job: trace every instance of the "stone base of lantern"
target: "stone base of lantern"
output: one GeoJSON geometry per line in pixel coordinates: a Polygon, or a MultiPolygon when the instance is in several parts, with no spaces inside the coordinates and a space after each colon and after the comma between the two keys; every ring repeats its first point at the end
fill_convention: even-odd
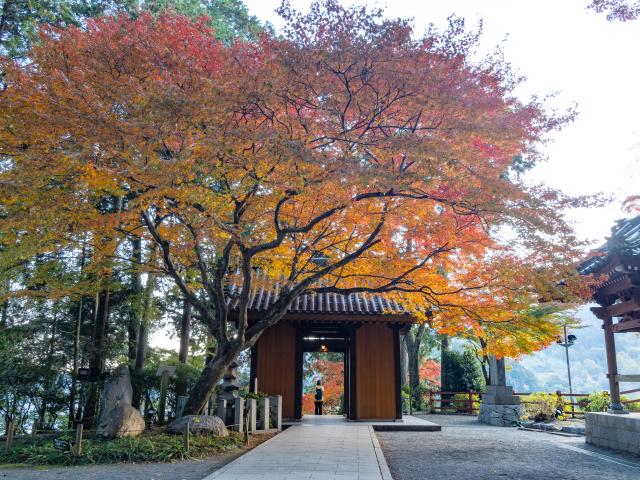
{"type": "Polygon", "coordinates": [[[478,418],[479,422],[495,426],[502,426],[504,427],[513,426],[520,422],[524,412],[524,408],[520,403],[520,398],[513,393],[512,387],[496,385],[489,385],[485,394],[483,394],[478,418]]]}

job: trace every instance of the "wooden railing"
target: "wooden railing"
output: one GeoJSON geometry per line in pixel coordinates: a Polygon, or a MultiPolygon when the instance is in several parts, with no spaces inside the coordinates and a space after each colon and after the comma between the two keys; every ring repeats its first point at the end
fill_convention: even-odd
{"type": "MultiPolygon", "coordinates": [[[[564,414],[583,416],[585,412],[583,410],[580,406],[579,403],[580,398],[584,398],[589,396],[589,394],[581,393],[573,393],[573,394],[561,392],[554,392],[550,393],[562,397],[564,405],[564,414]]],[[[521,397],[521,404],[532,404],[537,402],[527,400],[527,396],[531,395],[535,392],[526,393],[522,392],[517,392],[513,394],[521,397]]]]}
{"type": "MultiPolygon", "coordinates": [[[[637,399],[622,400],[621,404],[622,403],[626,405],[629,411],[636,412],[640,411],[640,398],[635,398],[637,399]]],[[[620,391],[621,395],[627,395],[635,393],[640,393],[640,388],[636,388],[638,389],[633,389],[624,391],[620,391]]]]}
{"type": "Polygon", "coordinates": [[[432,391],[428,393],[429,399],[429,403],[430,413],[461,413],[473,415],[478,414],[480,403],[480,394],[476,392],[458,392],[436,391],[432,391]]]}
{"type": "MultiPolygon", "coordinates": [[[[428,405],[428,411],[431,413],[458,413],[474,415],[478,413],[481,400],[480,394],[476,392],[430,391],[427,395],[429,400],[428,405]]],[[[558,394],[562,397],[565,406],[564,409],[565,415],[570,415],[583,416],[585,412],[580,405],[580,400],[589,396],[591,394],[583,393],[578,393],[552,392],[552,394],[558,394]]],[[[640,399],[636,398],[621,401],[630,411],[635,412],[640,411],[640,399]]],[[[517,392],[514,394],[520,396],[522,405],[536,403],[526,399],[535,392],[517,392]]],[[[640,393],[640,388],[621,392],[622,396],[636,393],[640,393]]]]}

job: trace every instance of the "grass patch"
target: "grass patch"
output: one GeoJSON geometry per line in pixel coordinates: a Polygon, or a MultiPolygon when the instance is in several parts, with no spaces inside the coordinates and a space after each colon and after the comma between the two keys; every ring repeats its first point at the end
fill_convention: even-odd
{"type": "Polygon", "coordinates": [[[189,452],[185,451],[182,436],[157,433],[146,433],[136,438],[127,438],[108,440],[97,438],[84,438],[82,455],[76,457],[70,452],[56,450],[53,446],[53,439],[35,438],[17,439],[11,449],[0,448],[0,464],[53,465],[71,465],[104,464],[123,462],[168,462],[204,458],[235,450],[244,445],[242,435],[231,431],[228,437],[191,436],[189,452]]]}

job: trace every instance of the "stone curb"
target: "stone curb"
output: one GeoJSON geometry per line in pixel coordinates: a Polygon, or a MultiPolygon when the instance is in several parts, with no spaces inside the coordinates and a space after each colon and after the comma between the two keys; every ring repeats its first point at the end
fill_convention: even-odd
{"type": "Polygon", "coordinates": [[[380,470],[381,474],[383,480],[393,480],[392,476],[385,458],[378,439],[375,433],[373,426],[368,426],[369,431],[380,470]]]}
{"type": "Polygon", "coordinates": [[[584,435],[570,433],[566,433],[561,431],[549,430],[545,430],[533,428],[524,427],[520,427],[517,429],[524,431],[543,433],[544,433],[566,437],[583,437],[584,435]]]}
{"type": "Polygon", "coordinates": [[[559,427],[558,425],[551,423],[539,423],[541,422],[532,423],[526,422],[521,425],[525,428],[532,430],[537,430],[549,432],[561,433],[584,436],[586,433],[586,428],[578,426],[565,426],[559,427]]]}

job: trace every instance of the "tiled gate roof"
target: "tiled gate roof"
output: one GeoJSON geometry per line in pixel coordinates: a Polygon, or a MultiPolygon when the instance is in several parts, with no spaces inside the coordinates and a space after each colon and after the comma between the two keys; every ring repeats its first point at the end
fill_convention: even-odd
{"type": "MultiPolygon", "coordinates": [[[[409,315],[400,303],[393,299],[380,294],[360,293],[341,294],[335,293],[306,293],[299,296],[293,301],[288,310],[289,313],[312,314],[368,315],[409,315]]],[[[259,287],[252,288],[248,307],[250,312],[259,312],[267,310],[278,298],[281,286],[278,282],[270,284],[262,279],[259,287]]],[[[230,310],[237,310],[239,303],[239,295],[241,288],[232,283],[228,288],[227,302],[230,310]]]]}

